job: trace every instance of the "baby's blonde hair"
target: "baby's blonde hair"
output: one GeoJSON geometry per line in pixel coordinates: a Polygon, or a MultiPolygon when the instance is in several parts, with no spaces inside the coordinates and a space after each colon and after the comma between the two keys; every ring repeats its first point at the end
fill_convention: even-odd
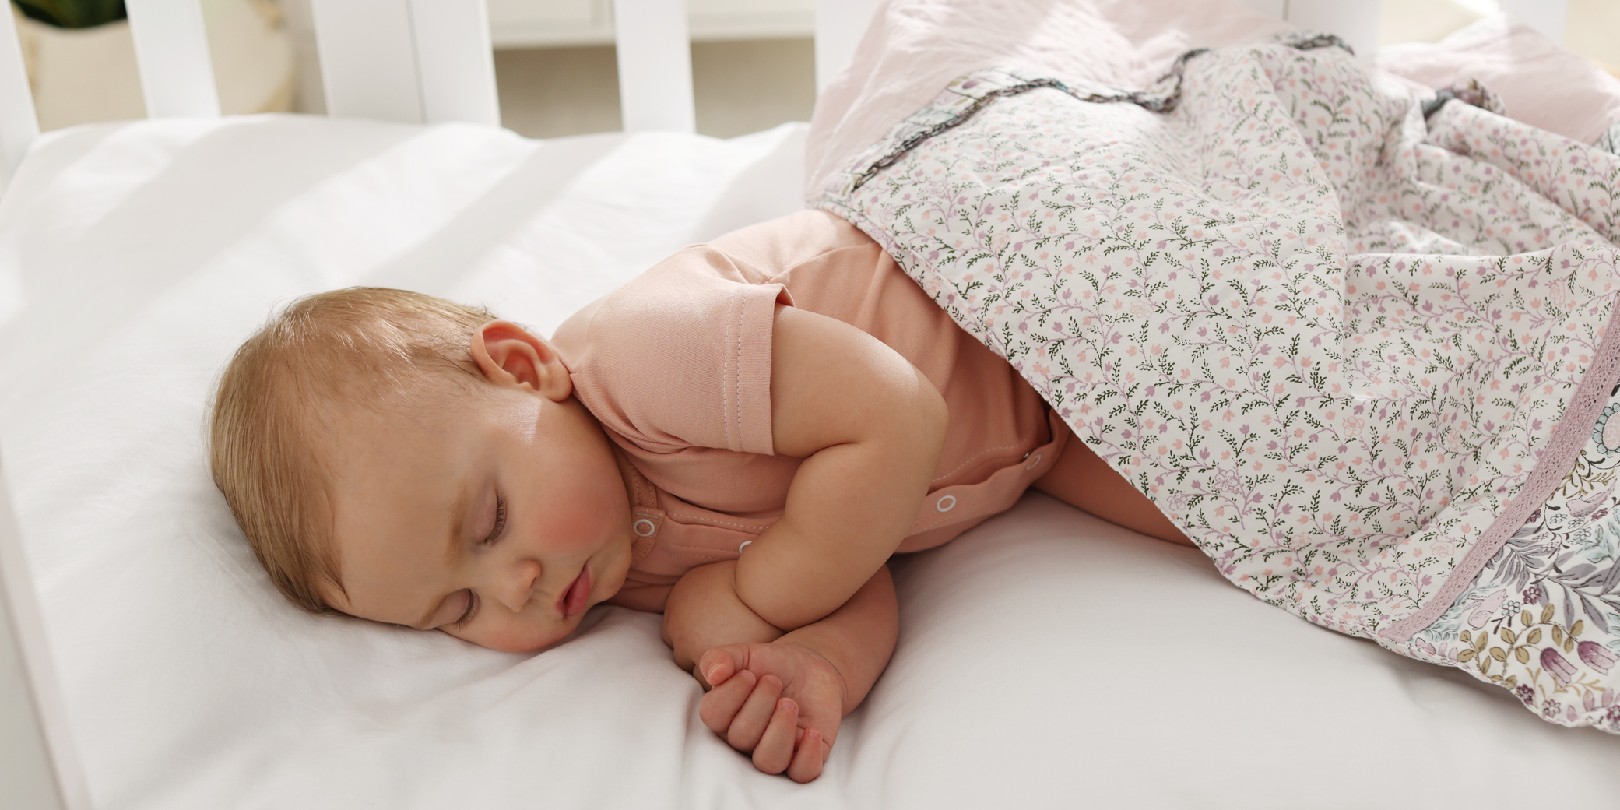
{"type": "Polygon", "coordinates": [[[332,534],[331,460],[325,451],[334,437],[316,428],[338,408],[380,407],[392,394],[415,390],[428,383],[454,379],[465,386],[484,379],[469,350],[472,333],[494,317],[486,310],[408,291],[379,288],[350,288],[299,298],[277,313],[238,349],[220,378],[213,403],[208,443],[212,476],[273,584],[292,602],[313,613],[333,612],[327,594],[343,590],[332,534]]]}

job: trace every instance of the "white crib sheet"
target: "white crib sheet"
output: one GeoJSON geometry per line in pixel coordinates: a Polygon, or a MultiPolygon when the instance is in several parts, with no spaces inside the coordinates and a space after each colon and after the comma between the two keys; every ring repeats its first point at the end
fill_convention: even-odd
{"type": "Polygon", "coordinates": [[[760,775],[695,720],[698,686],[669,662],[655,616],[599,607],[580,638],[535,658],[494,653],[443,636],[298,613],[267,584],[208,479],[201,442],[205,396],[222,362],[275,303],[304,292],[358,283],[406,286],[483,303],[542,330],[673,248],[798,208],[804,128],[796,124],[728,142],[681,135],[596,136],[539,143],[469,126],[413,127],[270,116],[219,123],[147,123],[69,131],[39,145],[0,205],[0,435],[73,728],[98,808],[348,807],[1070,807],[1105,801],[1131,807],[1360,808],[1369,806],[1512,807],[1584,800],[1603,807],[1620,794],[1620,741],[1600,733],[1551,727],[1465,675],[1416,663],[1300,622],[1227,586],[1196,552],[1140,538],[1037,495],[946,547],[897,564],[904,626],[892,668],[844,729],[825,777],[807,787],[760,775]]]}

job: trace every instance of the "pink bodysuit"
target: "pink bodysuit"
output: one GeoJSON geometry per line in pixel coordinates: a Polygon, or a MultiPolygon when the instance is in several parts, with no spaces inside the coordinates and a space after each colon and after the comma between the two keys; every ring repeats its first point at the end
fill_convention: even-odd
{"type": "MultiPolygon", "coordinates": [[[[1035,391],[1005,362],[956,325],[868,236],[833,214],[804,211],[747,228],[678,252],[562,323],[552,339],[572,376],[576,395],[633,463],[633,565],[626,587],[668,585],[694,566],[734,558],[780,516],[800,458],[773,455],[770,392],[773,318],[777,306],[794,306],[847,322],[880,339],[914,364],[943,394],[951,413],[945,445],[928,495],[899,551],[914,551],[939,545],[1013,504],[1027,487],[1052,466],[1068,433],[1035,391]]],[[[850,407],[861,407],[861,391],[849,391],[850,407]]]]}

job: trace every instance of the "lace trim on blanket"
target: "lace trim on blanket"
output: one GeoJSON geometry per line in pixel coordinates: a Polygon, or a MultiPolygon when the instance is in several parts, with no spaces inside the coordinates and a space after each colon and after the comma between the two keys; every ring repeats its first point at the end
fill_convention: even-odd
{"type": "Polygon", "coordinates": [[[1551,496],[1571,471],[1620,375],[1620,329],[1615,328],[1620,316],[1618,311],[1608,322],[1592,365],[1581,380],[1565,414],[1555,429],[1529,478],[1498,518],[1468,552],[1444,584],[1421,609],[1385,628],[1380,634],[1391,641],[1403,642],[1435,622],[1453,606],[1507,542],[1551,496]]]}

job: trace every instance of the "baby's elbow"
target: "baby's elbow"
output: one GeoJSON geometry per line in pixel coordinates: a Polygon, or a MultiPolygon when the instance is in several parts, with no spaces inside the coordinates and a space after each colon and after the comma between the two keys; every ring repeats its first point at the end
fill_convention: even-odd
{"type": "Polygon", "coordinates": [[[672,588],[665,607],[661,630],[663,642],[671,648],[676,664],[688,672],[703,653],[715,645],[741,643],[766,643],[774,640],[783,633],[755,615],[737,593],[735,583],[736,561],[723,561],[694,568],[681,576],[672,588]]]}

